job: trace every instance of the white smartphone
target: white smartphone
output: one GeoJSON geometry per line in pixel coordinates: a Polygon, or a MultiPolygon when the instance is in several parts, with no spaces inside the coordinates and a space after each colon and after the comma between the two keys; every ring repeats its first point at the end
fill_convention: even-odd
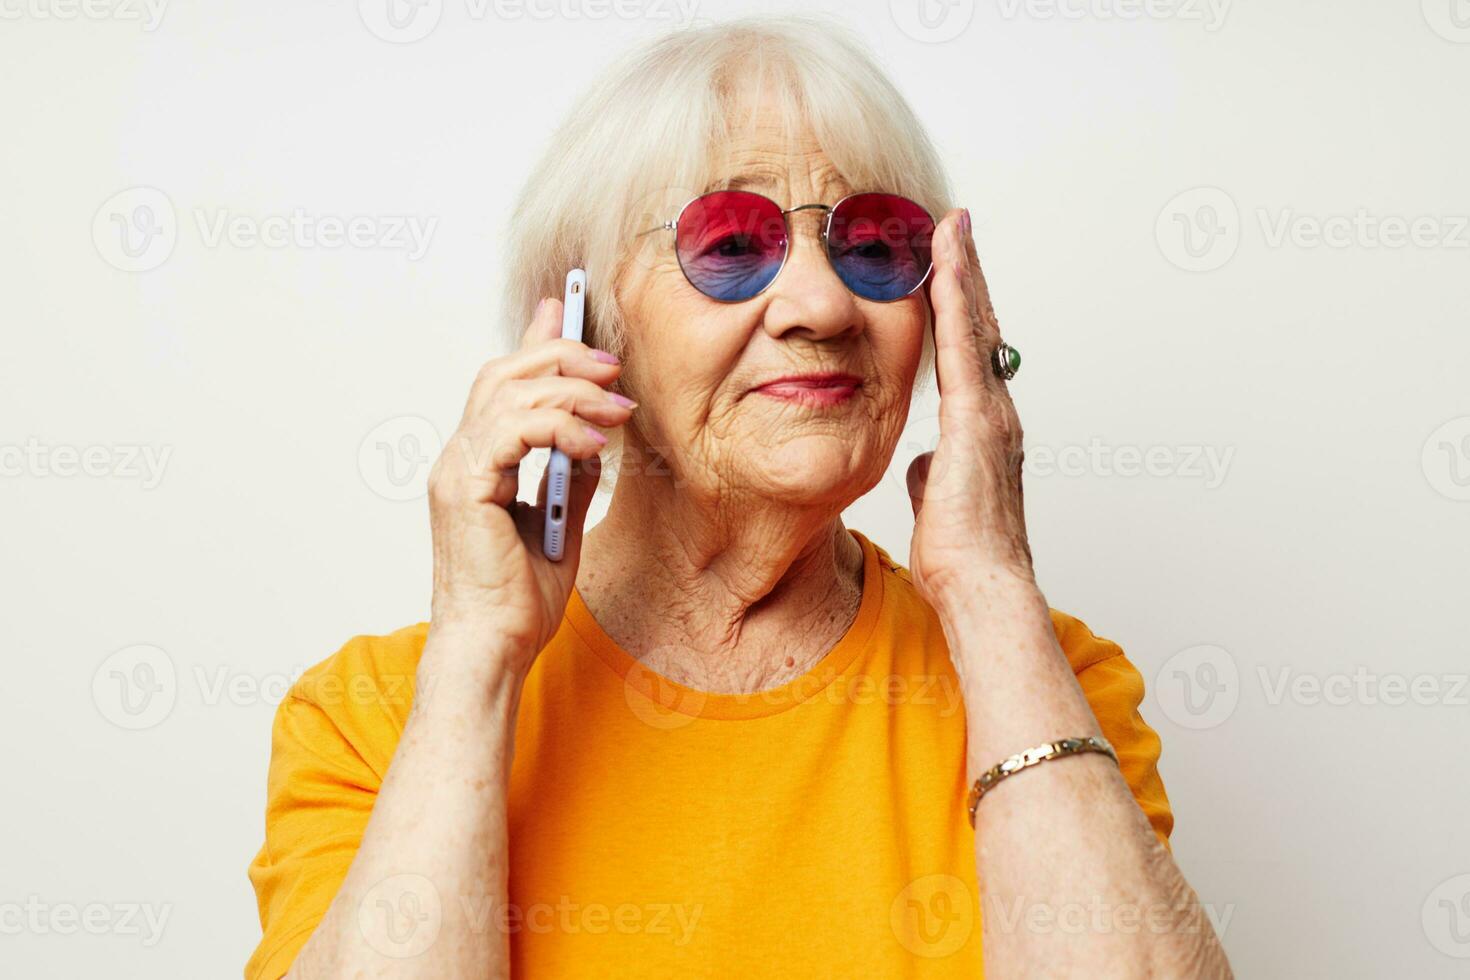
{"type": "MultiPolygon", "coordinates": [[[[560,561],[564,553],[570,491],[571,459],[560,450],[553,447],[547,472],[546,517],[543,544],[543,554],[552,561],[560,561]]],[[[561,337],[579,341],[583,339],[584,318],[587,284],[586,274],[583,269],[577,268],[570,271],[566,278],[564,294],[564,312],[561,337]]]]}

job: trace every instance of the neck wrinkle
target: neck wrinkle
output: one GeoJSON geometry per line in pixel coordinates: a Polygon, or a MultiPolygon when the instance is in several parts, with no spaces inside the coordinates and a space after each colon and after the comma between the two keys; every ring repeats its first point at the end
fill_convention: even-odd
{"type": "Polygon", "coordinates": [[[766,498],[681,493],[666,469],[658,473],[623,471],[605,519],[587,533],[577,586],[590,611],[619,646],[640,661],[656,646],[659,661],[679,660],[689,679],[709,678],[716,686],[763,687],[780,678],[798,676],[820,659],[845,631],[861,599],[863,560],[861,547],[841,523],[841,512],[827,507],[794,507],[766,498]],[[802,646],[801,639],[809,635],[817,639],[802,646]]]}

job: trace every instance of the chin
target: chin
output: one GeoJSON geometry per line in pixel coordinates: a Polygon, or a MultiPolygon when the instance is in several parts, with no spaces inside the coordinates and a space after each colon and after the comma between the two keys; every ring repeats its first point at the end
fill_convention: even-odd
{"type": "Polygon", "coordinates": [[[861,496],[876,479],[870,480],[870,471],[876,463],[866,440],[853,440],[850,430],[842,433],[816,433],[791,437],[776,445],[766,446],[746,457],[747,472],[751,474],[750,483],[762,488],[765,494],[795,503],[812,504],[835,502],[843,506],[861,496]]]}

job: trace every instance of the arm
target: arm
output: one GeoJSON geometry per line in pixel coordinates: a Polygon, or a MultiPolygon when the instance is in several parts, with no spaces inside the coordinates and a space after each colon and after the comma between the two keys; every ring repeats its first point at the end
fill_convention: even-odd
{"type": "MultiPolygon", "coordinates": [[[[1115,763],[1104,755],[1086,754],[1039,764],[1006,780],[981,800],[976,813],[976,860],[983,912],[985,963],[992,976],[1230,976],[1224,954],[1189,885],[1145,818],[1115,763]]],[[[1010,754],[1062,737],[1102,734],[1053,629],[1046,601],[1033,583],[996,577],[977,585],[970,600],[940,612],[962,685],[968,726],[968,782],[1010,754]]]]}
{"type": "Polygon", "coordinates": [[[522,652],[465,637],[436,635],[432,628],[421,659],[415,702],[346,879],[287,976],[294,979],[347,976],[380,977],[509,976],[507,934],[497,927],[497,915],[507,900],[506,802],[516,711],[523,677],[502,665],[527,660],[522,652]],[[405,914],[428,916],[408,929],[405,914]],[[483,665],[466,671],[460,665],[483,665]]]}
{"type": "MultiPolygon", "coordinates": [[[[1008,390],[988,364],[1000,336],[964,212],[951,212],[934,235],[935,272],[929,287],[941,394],[939,445],[911,465],[908,482],[916,518],[910,565],[916,585],[939,613],[962,688],[968,721],[968,781],[1007,757],[1058,738],[1103,734],[1053,630],[1047,602],[1035,582],[1025,528],[1021,483],[1022,433],[1008,390]]],[[[1231,972],[1217,937],[1168,851],[1159,842],[1114,762],[1101,754],[1086,754],[1041,763],[1007,779],[982,798],[976,814],[976,860],[983,912],[985,965],[988,976],[1229,977],[1231,972]]]]}
{"type": "MultiPolygon", "coordinates": [[[[518,351],[484,366],[472,387],[463,419],[430,474],[429,494],[434,550],[432,623],[417,665],[414,702],[345,876],[289,971],[293,980],[331,977],[508,977],[510,956],[506,922],[508,854],[507,799],[518,703],[530,665],[560,624],[580,559],[583,523],[600,474],[597,452],[608,440],[585,422],[611,426],[626,422],[632,406],[603,390],[621,371],[616,359],[560,336],[561,303],[544,300],[518,351]],[[540,507],[517,501],[520,462],[533,447],[558,447],[574,460],[565,557],[552,563],[541,554],[546,486],[542,480],[540,507]]],[[[298,852],[342,844],[340,839],[299,842],[298,852]]],[[[330,805],[306,793],[295,804],[298,811],[330,805]]],[[[307,859],[292,885],[311,886],[312,865],[307,859]]]]}

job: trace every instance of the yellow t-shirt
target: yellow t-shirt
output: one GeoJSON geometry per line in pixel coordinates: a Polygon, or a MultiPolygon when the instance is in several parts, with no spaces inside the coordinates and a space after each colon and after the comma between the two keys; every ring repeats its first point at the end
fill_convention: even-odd
{"type": "MultiPolygon", "coordinates": [[[[856,530],[864,555],[863,595],[855,622],[812,671],[775,690],[751,695],[705,694],[653,676],[604,634],[575,590],[558,631],[527,677],[519,712],[509,794],[510,910],[489,921],[510,933],[514,975],[534,977],[978,977],[982,968],[973,832],[966,817],[965,719],[941,624],[901,566],[856,530]]],[[[356,638],[300,679],[276,712],[269,777],[265,843],[249,868],[264,935],[245,971],[248,980],[278,980],[322,917],[349,868],[408,715],[426,623],[385,636],[356,638]]],[[[1053,610],[1053,626],[1141,808],[1166,844],[1173,818],[1156,767],[1160,740],[1138,714],[1143,679],[1119,648],[1071,617],[1053,610]]]]}

